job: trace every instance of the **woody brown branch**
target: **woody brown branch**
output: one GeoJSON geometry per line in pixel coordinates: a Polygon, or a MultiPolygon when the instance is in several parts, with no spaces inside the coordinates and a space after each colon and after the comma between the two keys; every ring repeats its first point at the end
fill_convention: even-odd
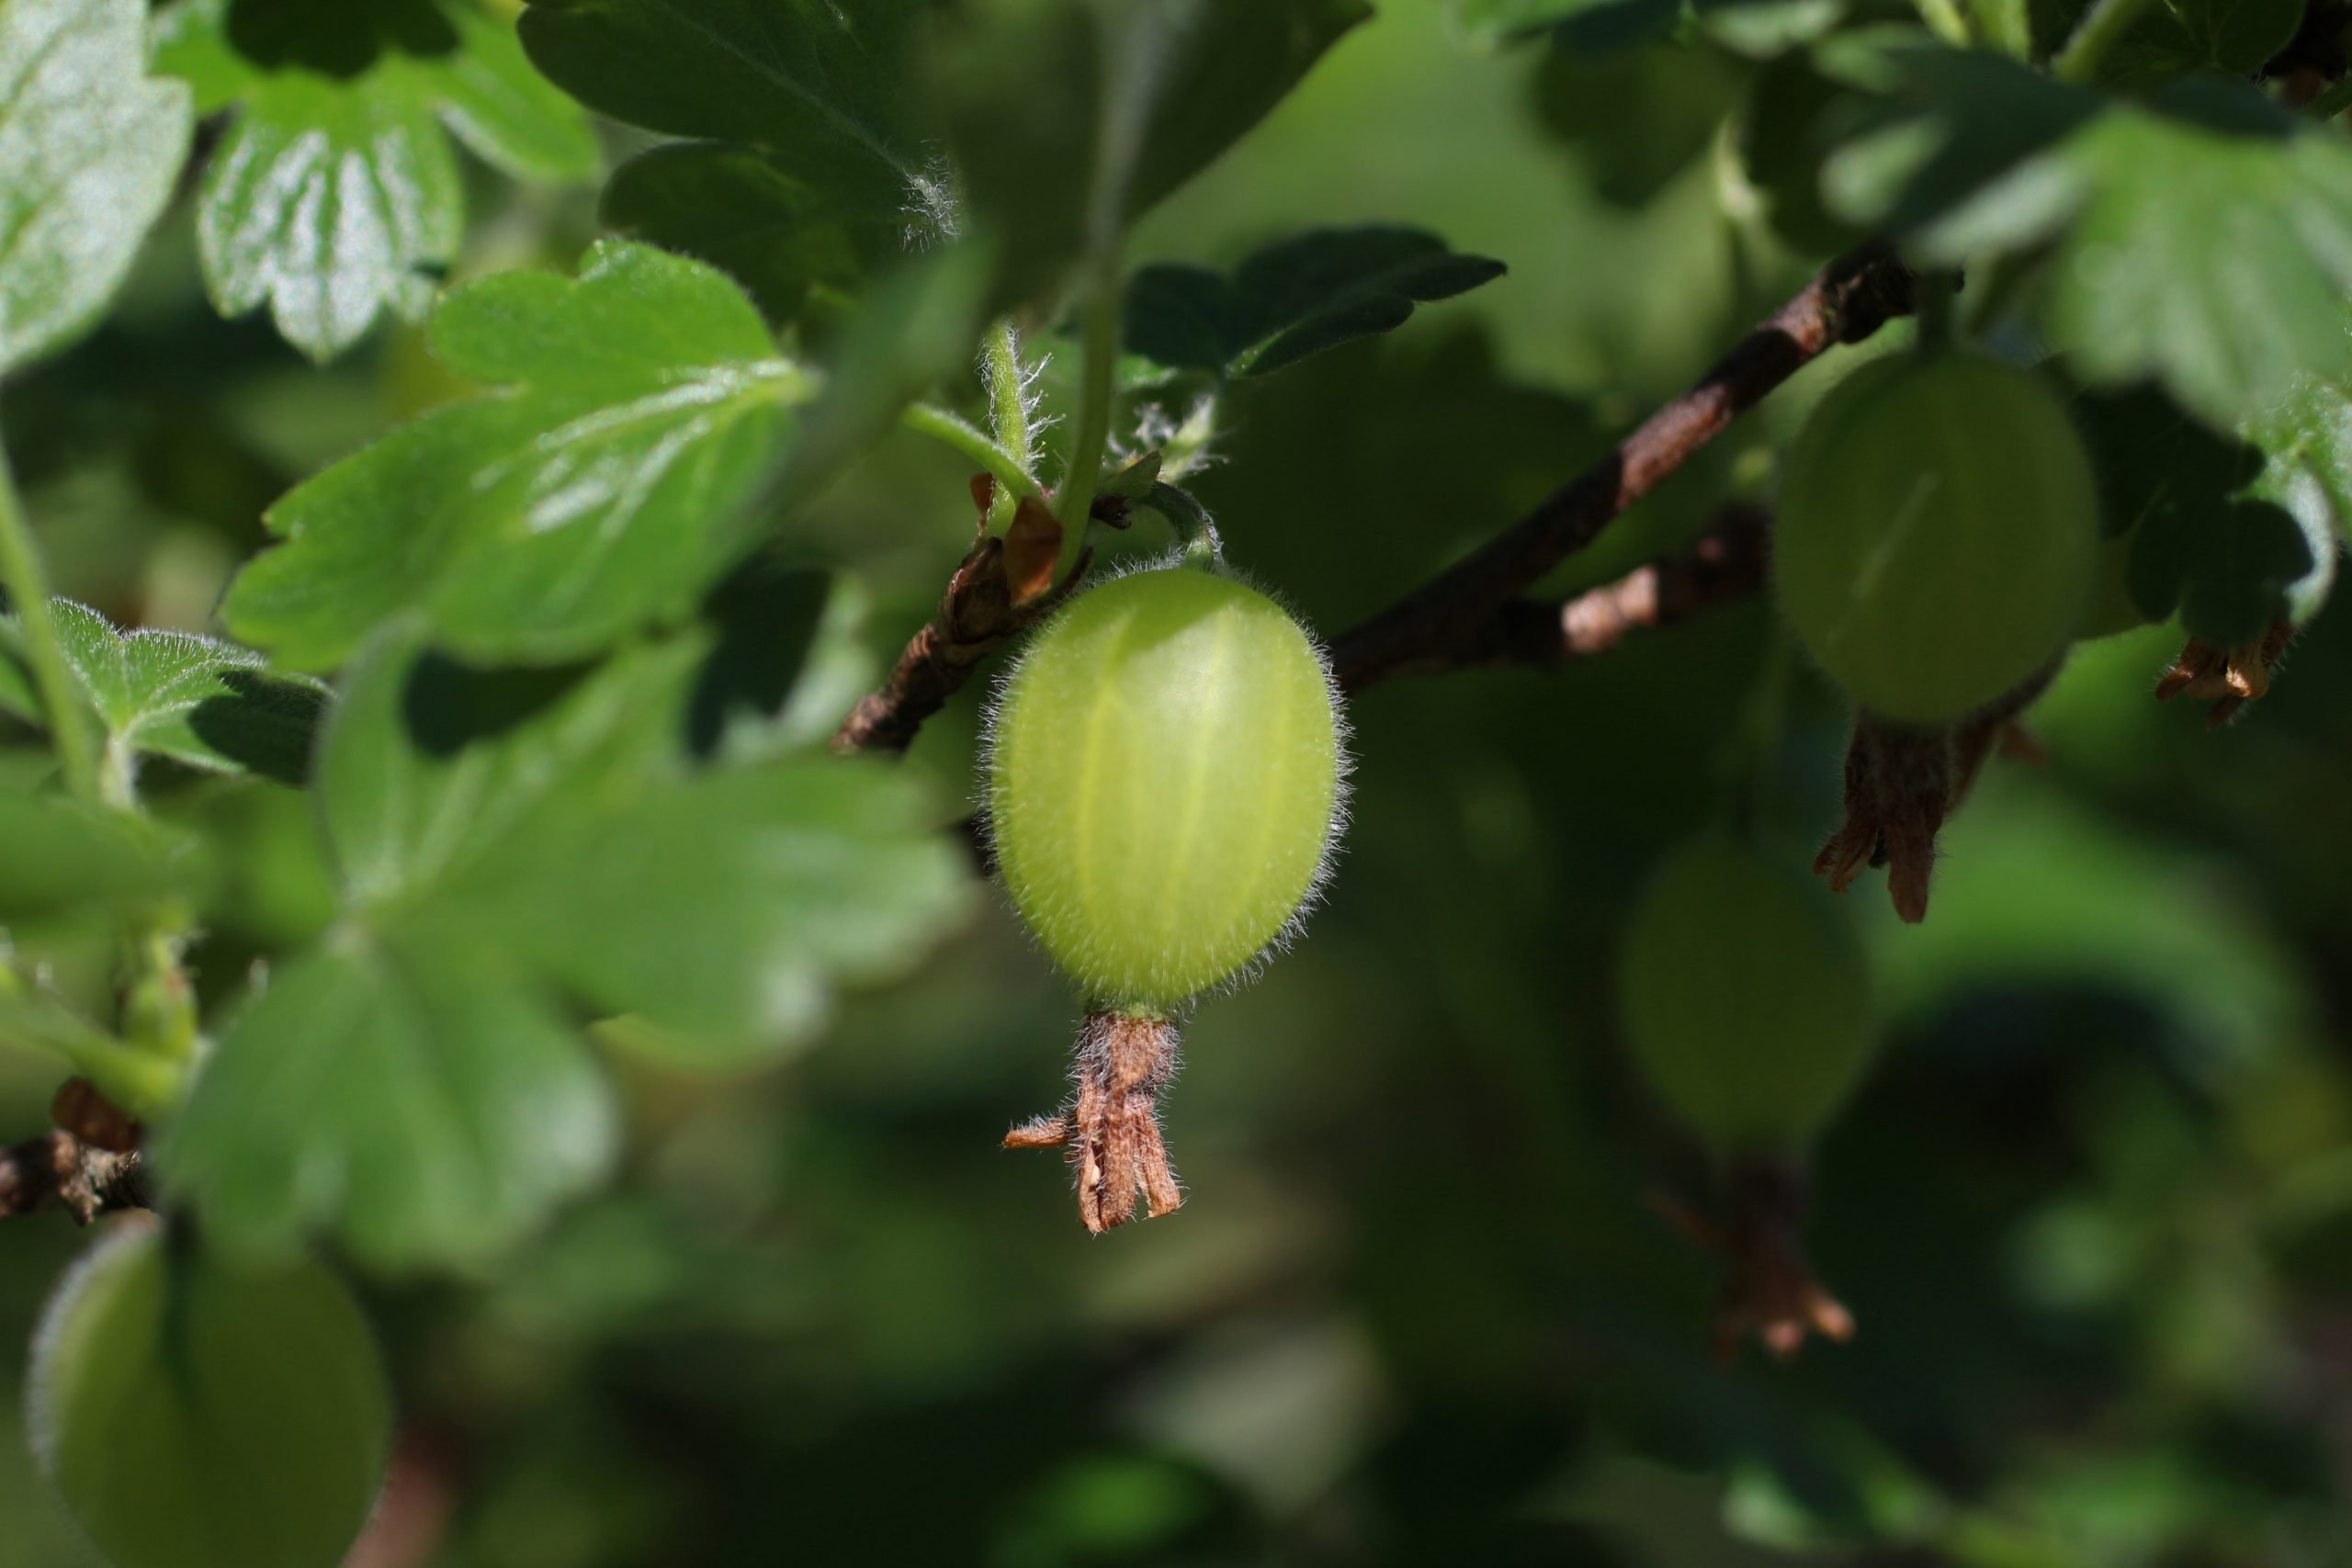
{"type": "Polygon", "coordinates": [[[1480,622],[1459,648],[1424,666],[1430,671],[1500,666],[1548,667],[1610,650],[1633,631],[1670,627],[1708,608],[1744,597],[1762,587],[1768,573],[1769,516],[1758,507],[1726,507],[1713,527],[1686,550],[1558,603],[1520,598],[1507,601],[1480,622]]]}
{"type": "Polygon", "coordinates": [[[1872,244],[1833,262],[1769,320],[1751,332],[1688,391],[1653,414],[1606,456],[1474,552],[1337,639],[1332,651],[1341,686],[1352,693],[1395,676],[1457,667],[1493,615],[1523,614],[1505,608],[1554,566],[1590,543],[1609,523],[1652,490],[1742,412],[1835,344],[1858,343],[1913,308],[1913,276],[1887,246],[1872,244]]]}
{"type": "MultiPolygon", "coordinates": [[[[980,533],[951,577],[933,617],[910,638],[883,686],[861,698],[832,738],[835,751],[901,753],[910,746],[924,722],[969,680],[977,665],[1051,607],[1057,598],[1051,579],[1062,532],[1051,511],[1035,497],[1023,497],[1008,532],[1001,536],[980,533]]],[[[993,482],[983,476],[973,483],[983,527],[993,494],[993,482]]]]}

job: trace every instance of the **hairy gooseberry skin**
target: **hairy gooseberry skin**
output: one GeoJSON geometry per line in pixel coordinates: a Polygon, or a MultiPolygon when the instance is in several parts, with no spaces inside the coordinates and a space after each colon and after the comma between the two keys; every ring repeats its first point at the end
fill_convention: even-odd
{"type": "Polygon", "coordinates": [[[390,1399],[373,1339],[357,1307],[337,1279],[315,1263],[257,1269],[170,1249],[160,1228],[126,1229],[91,1253],[52,1297],[35,1343],[28,1420],[41,1467],[87,1535],[117,1568],[313,1568],[340,1561],[366,1521],[381,1483],[390,1421],[390,1399]]]}
{"type": "Polygon", "coordinates": [[[1875,1041],[1863,954],[1817,884],[1726,836],[1710,835],[1682,845],[1658,870],[1642,897],[1621,950],[1620,998],[1624,1039],[1644,1074],[1671,1111],[1720,1152],[1735,1156],[1798,1154],[1843,1101],[1870,1061],[1875,1041]]]}
{"type": "Polygon", "coordinates": [[[1342,761],[1340,726],[1328,666],[1299,624],[1271,598],[1214,569],[1172,566],[1130,573],[1090,590],[1056,613],[1036,633],[1001,691],[992,716],[987,806],[998,866],[1009,896],[1047,953],[1101,1006],[1146,1016],[1164,1014],[1240,972],[1291,924],[1317,886],[1339,818],[1342,761]]]}
{"type": "Polygon", "coordinates": [[[1815,661],[1864,707],[1890,718],[1921,724],[1945,723],[2001,695],[2049,662],[2083,626],[2098,566],[2098,527],[2094,470],[2058,395],[2032,372],[1980,356],[1950,354],[1884,358],[1858,370],[1822,400],[1787,455],[1774,533],[1775,576],[1780,602],[1793,631],[1815,661]]]}

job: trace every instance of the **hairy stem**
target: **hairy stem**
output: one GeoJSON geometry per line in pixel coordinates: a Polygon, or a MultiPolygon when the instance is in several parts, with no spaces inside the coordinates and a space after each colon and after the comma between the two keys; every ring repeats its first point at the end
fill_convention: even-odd
{"type": "Polygon", "coordinates": [[[2095,0],[2052,63],[2052,73],[2060,81],[2079,84],[2090,81],[2112,49],[2130,32],[2152,0],[2095,0]]]}
{"type": "MultiPolygon", "coordinates": [[[[990,325],[983,343],[982,367],[989,407],[989,423],[996,445],[1017,465],[1024,479],[1035,467],[1034,439],[1024,389],[1018,336],[1010,318],[1001,318],[990,325]]],[[[1016,497],[1001,487],[989,513],[991,531],[1000,531],[1010,522],[1016,497]]]]}
{"type": "Polygon", "coordinates": [[[38,689],[51,744],[69,788],[81,798],[96,800],[100,795],[94,736],[81,702],[78,680],[68,665],[58,639],[45,570],[24,513],[5,451],[0,448],[0,587],[5,589],[17,620],[25,653],[38,689]]]}

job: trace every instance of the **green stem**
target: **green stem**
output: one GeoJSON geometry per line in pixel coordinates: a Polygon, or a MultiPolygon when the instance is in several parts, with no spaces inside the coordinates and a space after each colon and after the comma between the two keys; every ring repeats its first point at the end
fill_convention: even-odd
{"type": "Polygon", "coordinates": [[[1000,483],[999,503],[1009,509],[1019,495],[1043,496],[1043,488],[1022,460],[986,433],[951,411],[932,404],[916,403],[902,412],[901,423],[906,428],[945,445],[993,476],[1000,483]]]}
{"type": "Polygon", "coordinates": [[[37,685],[51,742],[69,789],[84,799],[97,799],[99,795],[93,735],[81,702],[79,682],[68,665],[58,639],[46,576],[36,542],[31,536],[5,453],[0,448],[0,589],[5,589],[19,625],[24,650],[37,685]]]}
{"type": "Polygon", "coordinates": [[[1955,0],[1914,0],[1915,7],[1925,24],[1941,41],[1954,48],[1966,49],[1973,46],[1972,29],[1967,19],[1955,0]]]}
{"type": "Polygon", "coordinates": [[[1056,577],[1067,576],[1081,553],[1110,431],[1114,374],[1118,345],[1120,290],[1119,251],[1115,239],[1088,267],[1087,299],[1083,323],[1081,370],[1081,403],[1069,458],[1058,493],[1057,512],[1065,532],[1056,577]]]}
{"type": "Polygon", "coordinates": [[[1221,541],[1211,516],[1196,499],[1183,490],[1162,481],[1155,481],[1144,494],[1141,504],[1158,513],[1169,523],[1188,566],[1213,570],[1222,566],[1221,541]]]}
{"type": "Polygon", "coordinates": [[[2130,32],[2152,0],[2096,0],[2052,65],[2054,76],[2063,81],[2078,84],[2090,82],[2111,50],[2130,32]]]}

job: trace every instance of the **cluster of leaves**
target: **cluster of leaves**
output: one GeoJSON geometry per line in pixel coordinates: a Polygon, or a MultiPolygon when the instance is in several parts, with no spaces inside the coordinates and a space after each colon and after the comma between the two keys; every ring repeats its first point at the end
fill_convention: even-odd
{"type": "MultiPolygon", "coordinates": [[[[278,333],[315,360],[345,351],[385,313],[428,319],[429,351],[462,394],[296,486],[265,515],[273,543],[237,574],[220,614],[236,641],[133,630],[67,602],[5,624],[0,709],[51,733],[80,789],[10,799],[11,912],[110,903],[124,923],[126,989],[174,994],[186,930],[225,871],[168,818],[194,777],[308,786],[339,889],[332,916],[208,1021],[91,1017],[35,987],[45,1042],[160,1128],[153,1151],[166,1191],[232,1247],[278,1252],[322,1235],[388,1270],[483,1264],[601,1171],[613,1145],[611,1096],[574,1021],[602,1018],[608,1043],[706,1069],[772,1060],[821,1026],[833,987],[901,973],[970,906],[970,874],[944,809],[907,777],[821,754],[853,652],[824,573],[784,568],[798,509],[935,387],[975,410],[923,404],[907,418],[1024,489],[1043,488],[1025,395],[989,406],[963,376],[988,314],[1015,307],[1041,321],[1089,256],[1114,270],[1125,229],[1251,126],[1364,11],[1354,0],[1184,0],[1141,7],[751,6],[726,0],[540,0],[517,18],[485,0],[375,0],[349,14],[277,0],[177,0],[149,19],[136,0],[13,0],[0,18],[6,120],[14,246],[0,282],[6,366],[51,354],[96,320],[180,178],[196,116],[217,117],[192,198],[207,292],[223,315],[266,304],[278,333]],[[602,159],[588,111],[667,136],[621,164],[604,188],[608,226],[574,273],[504,271],[438,289],[465,237],[456,141],[509,175],[560,184],[594,177],[602,159]],[[1069,89],[1006,106],[989,61],[1055,62],[1069,89]]],[[[1221,383],[1376,331],[1501,270],[1412,230],[1366,229],[1305,236],[1252,259],[1235,278],[1157,267],[1138,280],[1131,342],[1164,362],[1140,378],[1221,383]]]]}

